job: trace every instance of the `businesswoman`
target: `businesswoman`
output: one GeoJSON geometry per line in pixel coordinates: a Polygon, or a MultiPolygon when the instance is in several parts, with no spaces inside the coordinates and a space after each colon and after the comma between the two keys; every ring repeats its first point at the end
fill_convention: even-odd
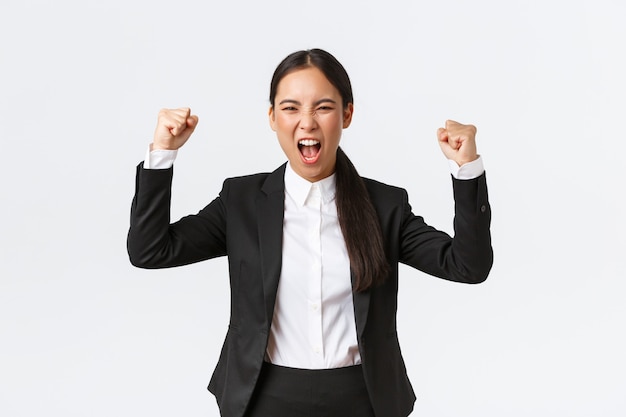
{"type": "Polygon", "coordinates": [[[399,261],[440,278],[467,283],[479,283],[486,279],[492,264],[489,203],[481,158],[476,154],[475,127],[448,121],[437,133],[439,143],[451,166],[455,205],[454,238],[427,225],[422,218],[413,214],[405,190],[360,177],[340,146],[341,132],[351,124],[354,106],[350,80],[343,66],[328,52],[316,49],[292,53],[279,64],[271,80],[269,122],[288,161],[273,172],[227,179],[218,197],[197,213],[170,224],[169,212],[172,165],[177,150],[188,140],[199,120],[189,109],[161,110],[149,155],[137,168],[136,190],[132,205],[128,247],[131,263],[142,268],[159,268],[176,266],[227,255],[231,290],[231,312],[228,332],[208,389],[216,396],[222,417],[295,417],[304,416],[405,417],[412,411],[415,398],[401,354],[396,331],[396,315],[399,261]]]}

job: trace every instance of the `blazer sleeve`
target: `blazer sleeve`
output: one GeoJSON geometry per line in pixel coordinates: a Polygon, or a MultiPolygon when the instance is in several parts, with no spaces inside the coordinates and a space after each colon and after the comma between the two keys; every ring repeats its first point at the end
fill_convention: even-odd
{"type": "Polygon", "coordinates": [[[462,180],[452,179],[455,204],[454,237],[427,225],[422,218],[413,214],[405,191],[404,193],[403,210],[400,237],[400,262],[416,268],[432,275],[453,281],[467,283],[480,283],[486,279],[493,264],[493,254],[490,231],[491,209],[488,200],[486,177],[484,173],[480,176],[470,180],[462,180]]]}
{"type": "Polygon", "coordinates": [[[148,170],[143,168],[143,163],[137,166],[135,193],[131,207],[130,226],[127,239],[127,246],[130,262],[135,266],[143,268],[163,268],[188,264],[212,258],[226,254],[226,212],[222,196],[228,193],[226,182],[219,196],[197,214],[184,217],[170,225],[170,208],[173,168],[161,170],[148,170]]]}

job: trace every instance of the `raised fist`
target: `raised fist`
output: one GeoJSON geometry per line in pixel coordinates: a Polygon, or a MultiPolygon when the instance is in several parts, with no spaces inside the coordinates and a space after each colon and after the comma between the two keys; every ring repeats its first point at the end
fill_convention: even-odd
{"type": "Polygon", "coordinates": [[[161,149],[172,150],[176,150],[183,146],[192,134],[198,122],[198,116],[191,114],[190,108],[179,108],[177,109],[163,109],[159,111],[157,126],[155,130],[153,142],[151,148],[153,150],[161,149]]]}
{"type": "Polygon", "coordinates": [[[437,134],[440,146],[444,154],[448,159],[453,160],[460,166],[466,163],[474,161],[478,158],[475,136],[477,131],[476,127],[472,125],[464,125],[451,120],[447,120],[444,128],[439,128],[437,134]]]}

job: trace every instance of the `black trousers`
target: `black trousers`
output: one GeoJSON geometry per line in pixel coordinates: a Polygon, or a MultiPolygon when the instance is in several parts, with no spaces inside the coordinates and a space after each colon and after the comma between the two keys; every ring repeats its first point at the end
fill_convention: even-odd
{"type": "Polygon", "coordinates": [[[375,417],[369,399],[360,365],[333,369],[311,370],[282,367],[268,363],[264,363],[257,385],[245,415],[247,417],[375,417]]]}

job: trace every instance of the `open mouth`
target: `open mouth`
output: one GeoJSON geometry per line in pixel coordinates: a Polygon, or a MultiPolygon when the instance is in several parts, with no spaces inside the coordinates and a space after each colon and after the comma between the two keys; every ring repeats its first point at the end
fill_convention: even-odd
{"type": "Polygon", "coordinates": [[[318,158],[320,154],[321,145],[319,141],[314,139],[303,139],[298,142],[298,148],[303,159],[305,163],[314,163],[318,158]]]}

